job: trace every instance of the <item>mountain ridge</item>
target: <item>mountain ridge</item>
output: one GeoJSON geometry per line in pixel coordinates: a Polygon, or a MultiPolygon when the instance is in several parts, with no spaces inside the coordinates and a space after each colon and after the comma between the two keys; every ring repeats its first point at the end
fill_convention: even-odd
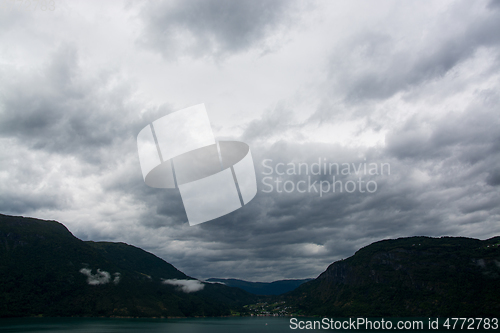
{"type": "Polygon", "coordinates": [[[221,316],[240,310],[243,304],[256,301],[257,297],[242,290],[226,286],[200,282],[186,275],[162,259],[137,247],[123,243],[83,241],[77,238],[63,225],[55,221],[47,221],[31,218],[17,217],[0,214],[0,317],[33,316],[99,316],[154,317],[221,316]]]}
{"type": "MultiPolygon", "coordinates": [[[[500,236],[482,240],[464,237],[434,237],[418,236],[382,240],[361,248],[351,257],[331,263],[317,278],[300,284],[296,289],[277,296],[260,296],[219,283],[204,283],[188,276],[164,260],[135,246],[123,243],[84,241],[76,238],[62,223],[0,214],[0,317],[33,316],[178,317],[207,316],[225,316],[233,314],[262,314],[307,315],[340,317],[361,316],[365,317],[394,316],[492,317],[500,314],[500,236]]],[[[244,282],[259,286],[267,284],[234,279],[213,279],[229,282],[244,282]]],[[[283,280],[298,282],[303,280],[283,280]]]]}
{"type": "Polygon", "coordinates": [[[304,279],[287,279],[279,280],[271,282],[253,282],[239,279],[229,278],[225,279],[221,278],[210,278],[205,281],[211,282],[215,282],[222,283],[228,286],[235,287],[242,289],[253,294],[260,295],[280,295],[293,290],[303,283],[313,280],[312,278],[304,279]]]}
{"type": "Polygon", "coordinates": [[[297,312],[307,315],[336,316],[492,316],[500,314],[500,236],[484,240],[462,237],[445,237],[437,238],[417,236],[376,242],[360,249],[353,256],[333,263],[322,273],[316,279],[303,284],[296,289],[284,295],[284,299],[295,308],[297,312]]]}

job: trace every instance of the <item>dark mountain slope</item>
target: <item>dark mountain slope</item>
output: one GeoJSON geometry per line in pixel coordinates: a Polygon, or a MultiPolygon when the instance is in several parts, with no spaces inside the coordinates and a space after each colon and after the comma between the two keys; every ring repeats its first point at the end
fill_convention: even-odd
{"type": "Polygon", "coordinates": [[[313,279],[298,279],[280,280],[272,282],[252,282],[236,279],[227,279],[211,278],[206,280],[209,282],[217,282],[222,283],[227,286],[239,288],[256,295],[279,295],[291,291],[295,289],[302,284],[313,279]]]}
{"type": "Polygon", "coordinates": [[[498,316],[500,308],[500,236],[483,241],[475,239],[446,237],[440,238],[412,237],[377,242],[359,250],[352,257],[332,264],[316,279],[302,285],[295,290],[285,295],[288,303],[293,304],[301,313],[327,316],[455,316],[498,316]]]}
{"type": "Polygon", "coordinates": [[[122,243],[96,242],[85,242],[75,238],[61,223],[28,218],[0,215],[0,317],[41,315],[50,316],[141,316],[145,317],[174,316],[211,316],[228,315],[233,308],[239,309],[242,304],[254,302],[255,296],[238,289],[220,285],[205,284],[202,290],[188,293],[181,291],[179,287],[163,283],[164,279],[191,279],[163,260],[141,249],[122,243]]]}
{"type": "MultiPolygon", "coordinates": [[[[142,279],[146,278],[160,282],[165,279],[193,279],[178,270],[172,265],[159,258],[154,255],[139,248],[124,243],[104,242],[93,242],[91,241],[86,243],[97,249],[107,259],[114,263],[121,269],[138,273],[142,275],[142,279]]],[[[202,290],[196,292],[195,295],[213,306],[218,306],[214,302],[228,305],[233,308],[237,308],[241,311],[240,307],[248,302],[256,300],[257,298],[238,288],[231,288],[234,286],[223,286],[219,284],[213,284],[207,283],[202,290]]]]}
{"type": "Polygon", "coordinates": [[[189,277],[177,269],[172,265],[154,255],[139,248],[124,243],[104,242],[97,242],[89,241],[85,243],[98,250],[101,255],[121,269],[133,271],[149,276],[163,277],[165,278],[188,279],[189,277]]]}

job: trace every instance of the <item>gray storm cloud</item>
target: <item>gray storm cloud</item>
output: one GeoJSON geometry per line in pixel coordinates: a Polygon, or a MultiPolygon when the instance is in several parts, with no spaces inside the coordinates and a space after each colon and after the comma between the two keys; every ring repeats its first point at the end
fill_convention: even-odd
{"type": "MultiPolygon", "coordinates": [[[[500,105],[500,41],[499,37],[500,7],[497,1],[428,1],[424,7],[410,1],[395,6],[392,1],[380,1],[369,9],[365,1],[340,2],[312,1],[316,11],[288,1],[208,1],[102,2],[70,2],[73,14],[40,15],[21,9],[0,13],[0,45],[13,45],[0,51],[0,211],[5,214],[29,216],[60,221],[82,240],[106,240],[130,243],[151,252],[195,278],[230,277],[256,281],[315,277],[333,261],[352,255],[357,249],[380,239],[410,236],[458,236],[488,238],[500,234],[500,141],[498,112],[500,105]],[[246,142],[252,150],[258,187],[256,198],[227,216],[190,228],[179,191],[150,188],[143,183],[136,142],[138,132],[150,122],[175,110],[205,102],[216,139],[246,142]],[[377,181],[377,192],[328,193],[264,192],[265,160],[273,164],[316,164],[319,158],[335,163],[390,163],[390,175],[363,175],[365,181],[377,181]],[[103,19],[107,14],[115,18],[109,22],[103,19]]],[[[119,275],[85,269],[81,272],[95,285],[120,281],[119,275]]],[[[270,175],[276,181],[297,183],[308,178],[287,173],[270,175]]],[[[199,288],[197,281],[175,282],[178,288],[199,288]]],[[[332,181],[330,174],[313,176],[312,181],[332,181]]],[[[338,181],[358,180],[356,175],[339,175],[338,181]]]]}
{"type": "Polygon", "coordinates": [[[224,56],[245,51],[253,47],[267,49],[275,47],[270,36],[285,32],[285,28],[292,28],[293,18],[298,16],[292,15],[298,2],[285,0],[244,0],[240,1],[220,0],[196,0],[194,1],[179,1],[157,2],[148,3],[142,10],[141,17],[144,23],[145,28],[139,40],[140,43],[163,54],[167,58],[182,54],[189,54],[196,57],[211,55],[218,56],[224,56]]]}

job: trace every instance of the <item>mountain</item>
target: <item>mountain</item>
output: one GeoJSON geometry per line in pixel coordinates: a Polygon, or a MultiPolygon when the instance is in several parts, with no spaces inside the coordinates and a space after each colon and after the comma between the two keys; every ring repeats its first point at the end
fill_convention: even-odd
{"type": "Polygon", "coordinates": [[[219,284],[202,283],[186,275],[167,262],[139,248],[122,243],[100,242],[85,242],[75,237],[61,224],[55,221],[46,221],[37,219],[0,215],[0,317],[27,316],[41,315],[46,316],[114,316],[157,317],[214,316],[229,315],[232,310],[240,310],[244,304],[255,302],[257,297],[240,289],[230,287],[219,284]]]}
{"type": "Polygon", "coordinates": [[[123,243],[83,241],[75,237],[61,224],[55,221],[0,215],[0,317],[31,316],[111,316],[156,317],[219,316],[235,313],[262,313],[264,307],[275,307],[277,312],[334,317],[360,316],[367,317],[439,316],[444,317],[497,317],[500,312],[500,237],[483,240],[459,237],[414,237],[380,241],[362,248],[349,258],[333,263],[316,279],[303,283],[303,280],[287,280],[270,283],[255,283],[232,279],[210,279],[210,283],[203,283],[186,275],[162,259],[139,248],[123,243]],[[285,288],[292,288],[298,285],[296,289],[277,296],[258,296],[254,294],[278,294],[285,288]]]}
{"type": "Polygon", "coordinates": [[[291,291],[295,289],[302,284],[313,279],[298,279],[280,280],[268,283],[264,282],[252,282],[236,279],[229,279],[211,278],[206,280],[208,282],[215,282],[222,283],[227,286],[232,287],[236,287],[244,290],[250,293],[258,295],[279,295],[291,291]]]}
{"type": "Polygon", "coordinates": [[[397,316],[486,317],[497,317],[500,312],[500,236],[486,240],[457,237],[430,238],[426,237],[410,237],[376,242],[357,251],[352,257],[333,263],[316,279],[302,285],[282,297],[300,314],[337,317],[356,316],[397,316]]]}

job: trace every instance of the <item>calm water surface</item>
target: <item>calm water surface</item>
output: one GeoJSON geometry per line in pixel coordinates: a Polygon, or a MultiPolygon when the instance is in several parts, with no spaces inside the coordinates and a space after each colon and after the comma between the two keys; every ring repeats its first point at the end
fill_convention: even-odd
{"type": "Polygon", "coordinates": [[[293,331],[289,328],[289,318],[283,317],[239,317],[237,318],[200,318],[178,319],[131,319],[99,318],[34,318],[12,319],[0,319],[0,332],[28,332],[32,333],[37,332],[49,333],[56,332],[81,332],[98,333],[138,332],[153,333],[159,332],[186,333],[215,333],[276,332],[276,333],[293,331]]]}
{"type": "MultiPolygon", "coordinates": [[[[34,318],[0,319],[0,332],[38,332],[42,333],[63,332],[116,333],[126,332],[163,333],[167,332],[178,333],[224,333],[271,332],[275,333],[290,332],[318,332],[327,330],[303,330],[290,328],[290,318],[286,317],[234,317],[230,318],[196,318],[174,319],[134,319],[112,318],[34,318]]],[[[418,330],[401,330],[393,329],[389,332],[433,332],[454,331],[442,328],[442,318],[439,330],[430,330],[426,327],[418,330]]],[[[321,320],[321,318],[311,318],[299,317],[298,319],[303,321],[312,320],[321,320]]],[[[421,320],[426,323],[429,318],[405,318],[409,320],[421,320]]],[[[390,330],[360,330],[364,332],[386,332],[390,330]]],[[[493,332],[496,330],[476,330],[475,332],[493,332]]],[[[394,324],[404,318],[394,319],[390,319],[394,324]]],[[[342,332],[351,332],[354,330],[336,330],[342,332]]]]}

